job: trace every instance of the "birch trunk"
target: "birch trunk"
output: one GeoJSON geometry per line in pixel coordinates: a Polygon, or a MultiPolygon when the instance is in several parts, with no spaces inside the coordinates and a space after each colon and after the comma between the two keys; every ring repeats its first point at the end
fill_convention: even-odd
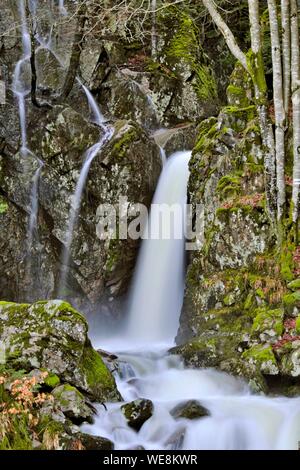
{"type": "Polygon", "coordinates": [[[273,79],[273,93],[275,116],[275,137],[276,159],[277,192],[277,220],[280,222],[282,218],[285,204],[285,174],[284,170],[285,150],[285,132],[284,128],[285,124],[285,115],[283,97],[283,81],[281,55],[281,48],[278,23],[278,15],[276,3],[276,0],[268,0],[268,5],[270,26],[272,53],[273,79]]]}
{"type": "Polygon", "coordinates": [[[292,217],[294,224],[298,224],[299,210],[299,196],[300,174],[300,64],[299,41],[299,28],[298,21],[297,0],[291,0],[291,56],[292,94],[293,116],[293,148],[294,152],[293,175],[292,207],[292,217]]]}
{"type": "Polygon", "coordinates": [[[207,9],[211,15],[212,19],[222,34],[223,35],[227,45],[230,50],[235,58],[242,64],[244,68],[248,71],[247,59],[245,55],[240,48],[237,43],[233,34],[217,10],[215,5],[212,0],[202,0],[204,5],[207,9]]]}
{"type": "Polygon", "coordinates": [[[282,55],[283,73],[284,107],[287,119],[288,116],[290,101],[291,70],[291,37],[290,14],[290,0],[281,0],[281,7],[282,29],[282,55]]]}
{"type": "Polygon", "coordinates": [[[268,114],[268,109],[267,86],[265,77],[262,50],[262,35],[260,23],[259,6],[259,0],[248,0],[252,54],[253,53],[251,66],[254,70],[250,71],[253,77],[255,91],[255,95],[260,123],[261,136],[263,144],[265,148],[264,164],[265,182],[266,197],[267,203],[267,209],[271,220],[275,220],[276,207],[277,203],[276,186],[275,147],[274,135],[271,121],[268,114]]]}

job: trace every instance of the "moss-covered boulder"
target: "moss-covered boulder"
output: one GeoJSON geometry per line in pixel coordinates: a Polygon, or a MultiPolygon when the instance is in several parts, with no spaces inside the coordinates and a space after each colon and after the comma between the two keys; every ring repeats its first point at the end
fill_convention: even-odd
{"type": "Polygon", "coordinates": [[[4,342],[7,362],[12,368],[29,370],[38,368],[47,370],[57,375],[63,381],[73,385],[96,401],[119,400],[119,395],[113,377],[104,364],[102,358],[92,347],[87,335],[88,327],[87,323],[83,316],[68,304],[62,301],[36,302],[32,305],[26,304],[17,304],[5,302],[0,302],[0,316],[1,320],[0,333],[0,340],[4,342]]]}

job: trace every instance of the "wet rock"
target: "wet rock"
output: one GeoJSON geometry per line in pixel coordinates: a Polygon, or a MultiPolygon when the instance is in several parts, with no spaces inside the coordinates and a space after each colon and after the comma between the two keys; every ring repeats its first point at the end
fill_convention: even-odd
{"type": "Polygon", "coordinates": [[[128,423],[128,425],[136,430],[139,430],[145,422],[152,416],[153,412],[153,404],[150,400],[144,399],[137,399],[132,402],[122,405],[121,409],[128,423]]]}
{"type": "Polygon", "coordinates": [[[55,388],[52,392],[56,404],[66,416],[74,422],[79,423],[86,421],[92,423],[93,419],[93,415],[96,411],[91,405],[86,403],[84,396],[74,387],[68,384],[64,384],[55,388]]]}
{"type": "Polygon", "coordinates": [[[114,444],[109,440],[105,438],[99,436],[95,436],[83,433],[82,434],[81,432],[76,434],[76,438],[79,439],[82,444],[84,448],[84,450],[113,450],[114,448],[114,444]]]}
{"type": "Polygon", "coordinates": [[[200,402],[196,400],[190,400],[179,404],[173,408],[170,412],[171,415],[176,419],[183,418],[191,420],[200,418],[210,416],[210,412],[203,406],[202,406],[200,402]]]}

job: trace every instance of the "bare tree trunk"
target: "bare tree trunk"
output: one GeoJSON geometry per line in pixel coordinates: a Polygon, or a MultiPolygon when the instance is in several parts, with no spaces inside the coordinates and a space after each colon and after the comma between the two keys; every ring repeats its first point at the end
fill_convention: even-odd
{"type": "Polygon", "coordinates": [[[281,56],[281,48],[278,21],[278,15],[276,3],[276,0],[268,0],[268,5],[270,26],[272,53],[273,77],[273,92],[275,115],[275,123],[276,127],[275,132],[276,161],[277,185],[277,220],[280,222],[282,218],[284,209],[286,196],[285,191],[285,174],[284,170],[285,154],[285,115],[283,97],[283,80],[281,56]]]}
{"type": "Polygon", "coordinates": [[[297,229],[299,213],[299,196],[300,174],[300,62],[299,39],[299,29],[297,5],[297,0],[291,0],[291,58],[292,92],[293,116],[293,148],[294,152],[293,177],[292,206],[292,220],[296,227],[296,240],[297,238],[297,229]]]}
{"type": "Polygon", "coordinates": [[[282,53],[283,75],[284,107],[286,115],[286,118],[288,118],[290,99],[291,72],[291,38],[290,15],[290,0],[281,0],[281,8],[282,30],[282,53]]]}
{"type": "Polygon", "coordinates": [[[234,57],[242,64],[244,68],[248,71],[248,68],[246,56],[239,47],[233,34],[217,10],[213,1],[214,0],[202,0],[204,5],[209,12],[214,22],[224,37],[227,45],[234,57]]]}
{"type": "Polygon", "coordinates": [[[82,48],[84,37],[84,31],[86,19],[86,5],[84,2],[80,7],[78,11],[77,18],[77,25],[74,38],[69,67],[64,84],[61,95],[61,99],[63,100],[67,98],[71,91],[74,83],[79,64],[82,48]]]}
{"type": "Polygon", "coordinates": [[[259,0],[248,0],[252,54],[250,66],[254,84],[256,101],[260,123],[262,141],[265,148],[264,165],[267,208],[271,220],[275,220],[277,202],[276,185],[275,147],[274,135],[271,121],[268,114],[268,107],[267,86],[265,76],[262,52],[262,34],[260,22],[259,7],[259,0]]]}
{"type": "Polygon", "coordinates": [[[203,0],[203,3],[208,10],[213,20],[220,31],[223,35],[228,47],[236,59],[241,62],[247,72],[251,75],[255,89],[255,94],[260,125],[261,135],[265,151],[264,166],[265,170],[265,183],[268,213],[271,220],[275,221],[276,205],[276,179],[275,156],[275,147],[274,136],[271,122],[268,115],[267,87],[265,77],[262,53],[262,48],[261,31],[259,15],[259,0],[249,0],[249,12],[251,28],[252,56],[248,59],[239,47],[232,33],[218,12],[212,0],[203,0]]]}

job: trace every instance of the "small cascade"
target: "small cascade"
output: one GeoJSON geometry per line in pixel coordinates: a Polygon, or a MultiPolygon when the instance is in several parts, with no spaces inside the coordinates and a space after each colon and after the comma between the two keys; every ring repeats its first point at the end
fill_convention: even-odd
{"type": "Polygon", "coordinates": [[[297,450],[300,433],[300,398],[291,399],[282,397],[272,398],[256,395],[252,395],[248,387],[242,380],[212,369],[187,369],[178,357],[165,355],[155,351],[155,345],[152,345],[152,353],[124,353],[119,355],[120,371],[116,376],[117,385],[126,403],[141,397],[152,400],[154,407],[153,416],[147,420],[138,432],[129,427],[120,408],[121,404],[112,403],[107,405],[107,412],[101,404],[97,406],[97,414],[94,425],[83,425],[83,431],[110,439],[114,442],[116,450],[130,450],[142,447],[148,450],[249,450],[268,449],[272,450],[287,449],[297,450]],[[192,420],[173,417],[173,409],[190,401],[195,401],[208,410],[207,416],[192,420]]]}
{"type": "Polygon", "coordinates": [[[21,23],[22,43],[22,57],[17,63],[14,71],[14,75],[12,87],[13,91],[18,103],[22,145],[21,150],[22,154],[26,155],[28,150],[27,147],[27,137],[26,114],[25,98],[30,92],[31,83],[28,79],[30,76],[30,68],[31,44],[30,36],[27,25],[25,5],[24,0],[20,0],[19,5],[19,11],[21,23]]]}
{"type": "Polygon", "coordinates": [[[66,286],[69,269],[70,255],[70,251],[73,239],[74,232],[76,225],[81,205],[82,196],[86,183],[89,170],[92,162],[101,149],[111,138],[114,131],[113,127],[104,125],[104,118],[95,100],[89,90],[77,78],[77,80],[85,92],[92,114],[92,122],[98,125],[103,133],[99,141],[87,150],[84,157],[84,161],[75,190],[72,200],[69,217],[61,263],[60,282],[60,286],[58,296],[63,297],[66,286]]]}
{"type": "MultiPolygon", "coordinates": [[[[25,160],[24,169],[28,172],[29,166],[28,158],[36,159],[38,166],[32,178],[29,202],[29,216],[26,240],[27,244],[26,249],[26,266],[27,276],[31,284],[34,283],[32,269],[32,256],[33,242],[37,242],[37,228],[38,206],[38,189],[40,176],[43,164],[31,151],[28,146],[27,137],[26,102],[26,98],[30,92],[31,88],[31,71],[30,67],[31,47],[31,40],[27,24],[25,4],[24,0],[19,0],[19,11],[21,23],[22,43],[22,56],[15,66],[12,89],[18,103],[21,138],[21,155],[25,160]]],[[[29,8],[32,15],[35,15],[37,5],[35,0],[29,1],[29,8]]]]}
{"type": "Polygon", "coordinates": [[[127,334],[132,340],[143,345],[162,342],[172,343],[177,331],[183,296],[185,271],[184,266],[185,251],[184,247],[185,213],[184,208],[186,201],[188,174],[188,163],[192,152],[177,152],[167,161],[164,167],[155,193],[147,226],[145,232],[151,234],[149,238],[144,240],[141,249],[133,284],[133,290],[129,304],[129,321],[127,334]],[[172,210],[173,204],[177,206],[173,227],[168,212],[163,212],[165,208],[172,210]],[[158,216],[161,209],[163,215],[162,219],[158,216]]]}
{"type": "Polygon", "coordinates": [[[61,15],[66,16],[68,15],[66,14],[68,14],[64,4],[64,0],[59,0],[59,11],[61,15]]]}
{"type": "Polygon", "coordinates": [[[29,254],[33,246],[33,243],[37,236],[37,229],[38,207],[38,197],[40,177],[41,173],[44,163],[40,160],[38,160],[38,167],[34,174],[32,182],[32,186],[30,198],[30,213],[28,230],[27,239],[28,246],[27,248],[29,254]]]}
{"type": "Polygon", "coordinates": [[[77,78],[77,81],[83,89],[86,95],[88,102],[92,115],[92,117],[91,122],[92,122],[101,127],[105,120],[104,117],[101,112],[99,107],[96,102],[93,96],[86,86],[77,78]]]}

